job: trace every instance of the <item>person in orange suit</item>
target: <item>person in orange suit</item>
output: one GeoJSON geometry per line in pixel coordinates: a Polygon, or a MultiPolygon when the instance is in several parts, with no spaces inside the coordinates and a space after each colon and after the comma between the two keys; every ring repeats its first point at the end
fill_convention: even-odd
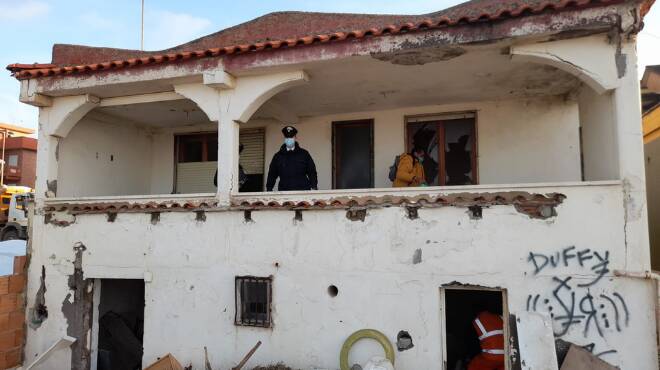
{"type": "Polygon", "coordinates": [[[482,352],[473,358],[468,365],[468,370],[505,370],[504,351],[503,321],[500,316],[487,311],[482,311],[473,321],[473,325],[478,335],[482,352]]]}

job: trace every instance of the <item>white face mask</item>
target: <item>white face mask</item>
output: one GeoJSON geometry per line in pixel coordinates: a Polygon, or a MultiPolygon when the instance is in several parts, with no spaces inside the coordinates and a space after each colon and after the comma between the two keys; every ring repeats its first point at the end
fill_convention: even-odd
{"type": "Polygon", "coordinates": [[[285,144],[287,148],[293,148],[295,145],[295,139],[293,138],[285,138],[284,140],[284,144],[285,144]]]}

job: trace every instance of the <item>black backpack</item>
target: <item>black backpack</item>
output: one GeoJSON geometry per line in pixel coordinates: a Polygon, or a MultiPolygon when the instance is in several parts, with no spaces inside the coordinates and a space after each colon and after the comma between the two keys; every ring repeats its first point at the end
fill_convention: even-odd
{"type": "Polygon", "coordinates": [[[399,164],[400,156],[396,156],[395,160],[392,166],[390,166],[389,170],[389,174],[388,176],[390,181],[394,182],[395,181],[398,168],[399,164]]]}

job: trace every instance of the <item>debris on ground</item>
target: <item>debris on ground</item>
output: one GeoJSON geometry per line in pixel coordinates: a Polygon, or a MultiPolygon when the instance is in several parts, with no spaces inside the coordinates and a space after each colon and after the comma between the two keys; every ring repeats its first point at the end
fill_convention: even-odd
{"type": "Polygon", "coordinates": [[[259,366],[252,369],[253,370],[296,370],[292,368],[287,366],[282,363],[277,363],[279,364],[264,366],[259,366]]]}
{"type": "Polygon", "coordinates": [[[169,353],[149,366],[144,369],[146,370],[184,370],[181,364],[177,361],[175,357],[169,353]]]}

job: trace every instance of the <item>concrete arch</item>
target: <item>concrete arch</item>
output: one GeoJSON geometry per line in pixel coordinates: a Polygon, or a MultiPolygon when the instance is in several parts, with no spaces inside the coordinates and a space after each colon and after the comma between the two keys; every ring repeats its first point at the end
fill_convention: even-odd
{"type": "Polygon", "coordinates": [[[94,95],[86,95],[62,97],[54,100],[54,104],[50,107],[44,108],[47,117],[47,127],[44,128],[49,135],[59,137],[66,137],[74,126],[90,111],[99,105],[100,99],[94,95]]]}
{"type": "MultiPolygon", "coordinates": [[[[299,71],[287,72],[258,76],[251,76],[238,79],[236,86],[230,99],[223,99],[223,111],[227,113],[229,118],[234,121],[240,123],[246,123],[258,109],[267,101],[277,94],[290,88],[304,84],[309,81],[309,77],[304,71],[300,70],[299,71]]],[[[221,92],[224,94],[228,94],[230,90],[221,92]]]]}
{"type": "Polygon", "coordinates": [[[521,45],[511,47],[510,53],[514,61],[528,62],[549,65],[571,74],[578,78],[599,94],[616,89],[620,84],[619,79],[626,74],[626,56],[620,53],[617,47],[608,41],[606,36],[597,35],[589,38],[571,39],[553,41],[521,45]]]}

